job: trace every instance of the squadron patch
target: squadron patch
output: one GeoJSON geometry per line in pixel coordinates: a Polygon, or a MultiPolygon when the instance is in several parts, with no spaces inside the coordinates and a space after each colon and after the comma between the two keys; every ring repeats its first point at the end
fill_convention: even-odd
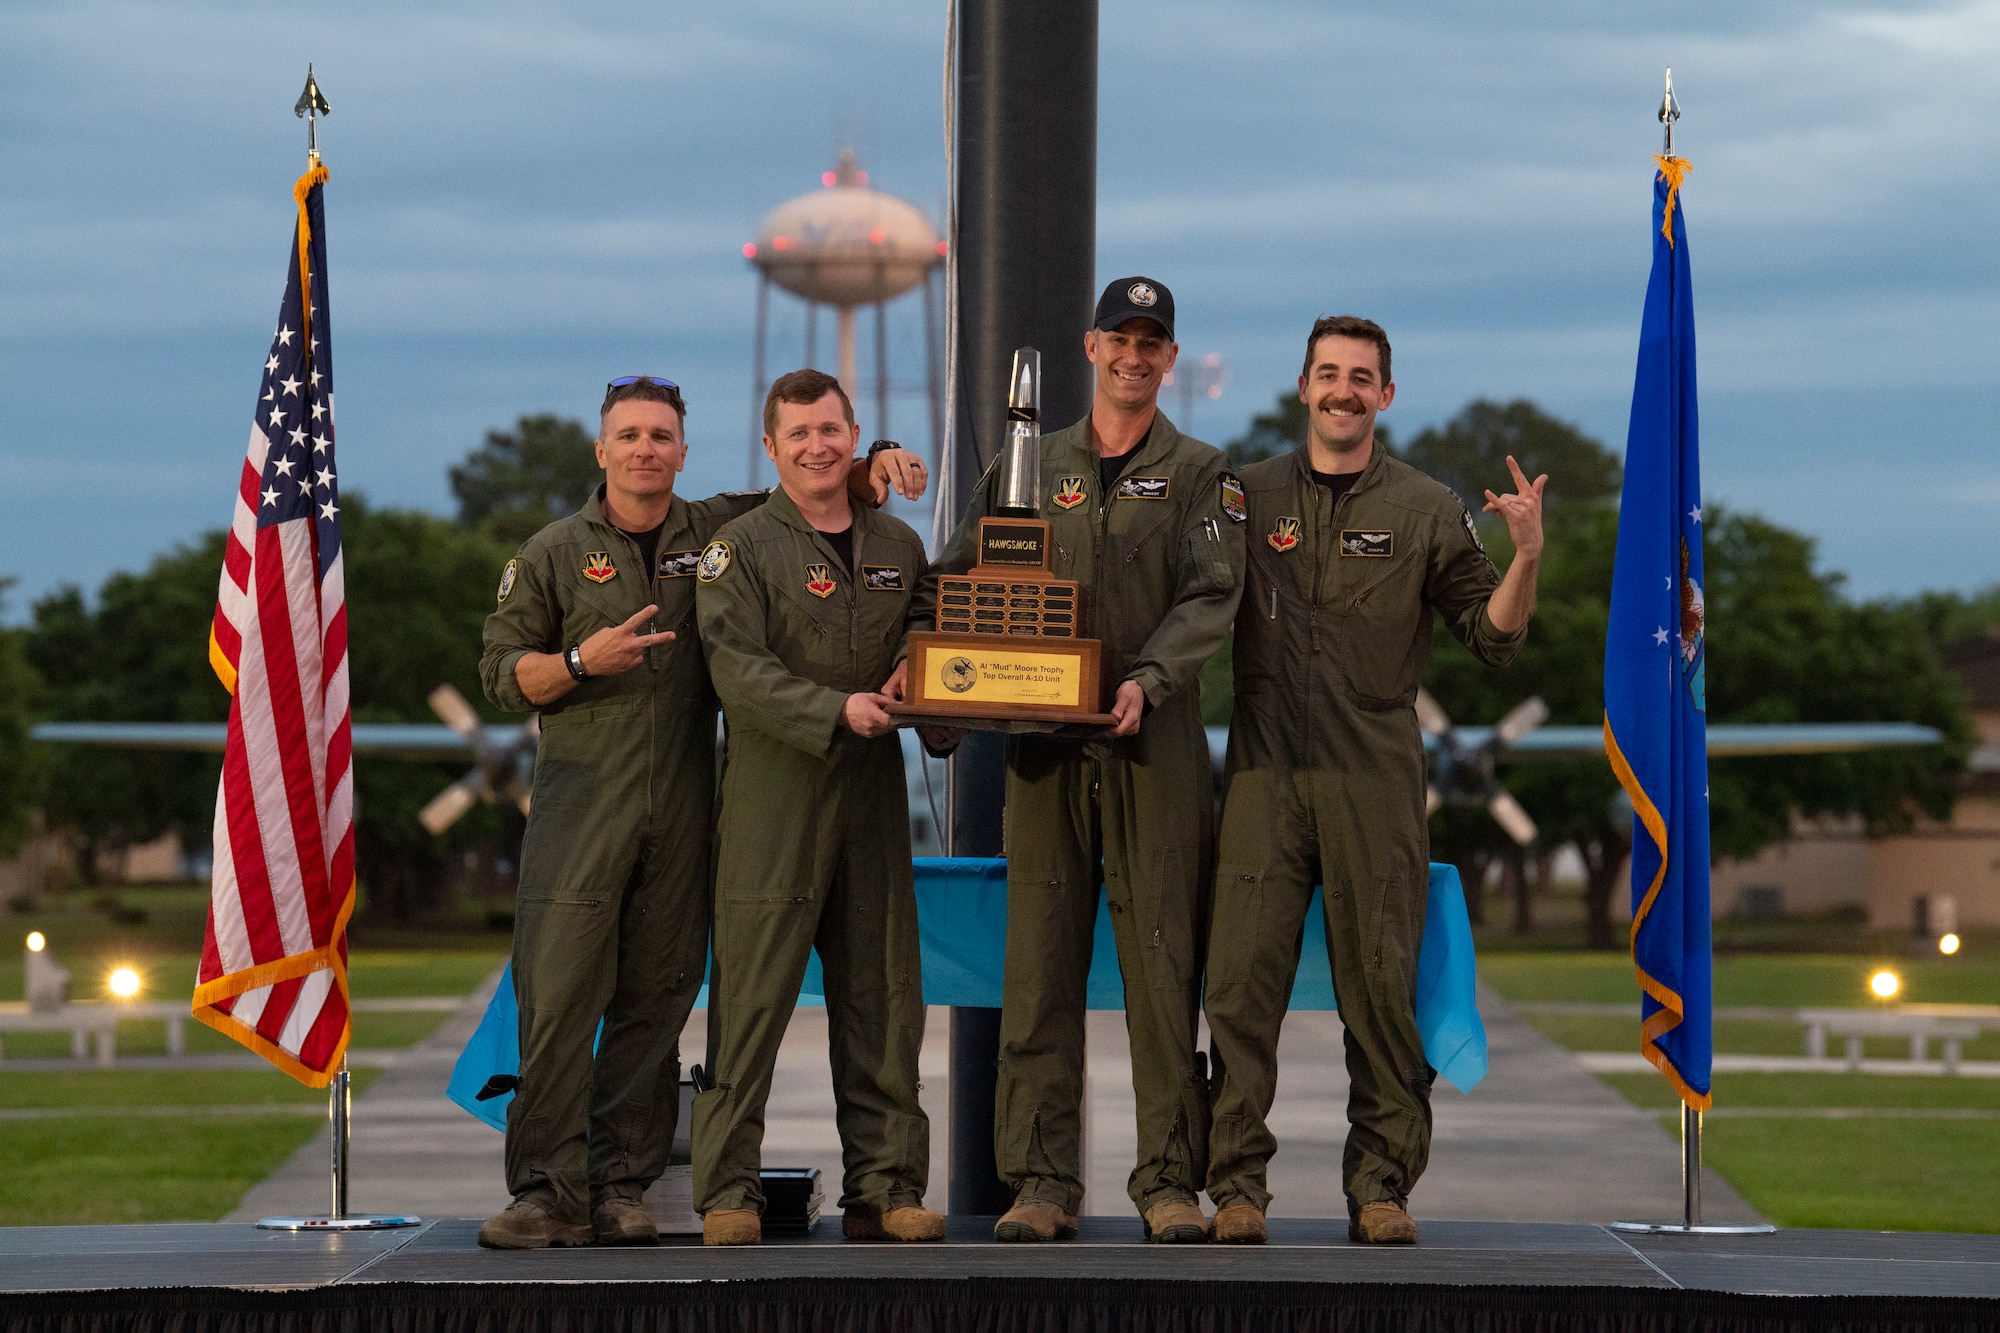
{"type": "Polygon", "coordinates": [[[1169,476],[1128,476],[1120,479],[1116,493],[1118,498],[1126,498],[1163,501],[1169,498],[1169,476]]]}
{"type": "Polygon", "coordinates": [[[505,566],[498,586],[497,597],[497,602],[504,604],[514,587],[517,577],[519,563],[518,559],[510,559],[505,566]]]}
{"type": "Polygon", "coordinates": [[[808,591],[821,598],[828,598],[838,589],[830,565],[823,563],[812,563],[805,566],[805,585],[808,591]]]}
{"type": "Polygon", "coordinates": [[[601,584],[608,582],[616,575],[616,569],[608,552],[598,551],[586,553],[582,573],[584,577],[596,583],[601,584]]]}
{"type": "Polygon", "coordinates": [[[1247,512],[1243,487],[1238,479],[1232,473],[1224,472],[1220,478],[1221,505],[1222,511],[1233,521],[1240,524],[1247,521],[1247,512]]]}
{"type": "Polygon", "coordinates": [[[1469,508],[1462,508],[1462,519],[1467,533],[1474,546],[1481,554],[1485,554],[1484,548],[1477,531],[1475,522],[1469,508]]]}
{"type": "Polygon", "coordinates": [[[1299,535],[1300,521],[1297,517],[1277,517],[1272,533],[1267,534],[1267,542],[1275,550],[1281,553],[1292,550],[1300,544],[1301,539],[1299,535]]]}
{"type": "Polygon", "coordinates": [[[1081,476],[1068,476],[1060,479],[1052,499],[1056,506],[1064,510],[1072,509],[1085,502],[1088,497],[1085,488],[1085,478],[1081,476]]]}
{"type": "Polygon", "coordinates": [[[724,540],[714,539],[701,552],[696,569],[696,578],[703,583],[713,583],[729,568],[732,556],[730,545],[724,540]]]}
{"type": "Polygon", "coordinates": [[[881,590],[900,591],[905,589],[903,570],[900,566],[887,566],[865,565],[862,567],[863,585],[867,590],[881,590]]]}
{"type": "Polygon", "coordinates": [[[1368,557],[1390,557],[1393,552],[1393,533],[1388,531],[1343,530],[1340,541],[1341,556],[1368,557]]]}
{"type": "Polygon", "coordinates": [[[656,577],[663,578],[691,577],[697,573],[702,553],[696,549],[662,553],[658,556],[656,577]]]}
{"type": "Polygon", "coordinates": [[[1150,308],[1158,302],[1158,295],[1155,289],[1145,282],[1135,282],[1127,289],[1128,300],[1135,306],[1142,308],[1150,308]]]}

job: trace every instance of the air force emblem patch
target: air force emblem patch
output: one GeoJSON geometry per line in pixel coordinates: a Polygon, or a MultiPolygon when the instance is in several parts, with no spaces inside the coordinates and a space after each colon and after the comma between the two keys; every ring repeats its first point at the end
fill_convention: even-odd
{"type": "Polygon", "coordinates": [[[1232,473],[1224,472],[1220,480],[1220,506],[1225,515],[1238,524],[1248,521],[1243,488],[1239,480],[1232,473]]]}
{"type": "Polygon", "coordinates": [[[510,559],[505,566],[498,586],[497,601],[504,604],[513,589],[517,579],[519,563],[518,559],[510,559]]]}
{"type": "Polygon", "coordinates": [[[1388,531],[1343,530],[1340,541],[1340,552],[1343,557],[1390,557],[1393,552],[1393,533],[1388,531]]]}
{"type": "Polygon", "coordinates": [[[1300,521],[1297,517],[1277,517],[1272,533],[1267,534],[1267,542],[1275,550],[1281,553],[1290,551],[1298,546],[1301,540],[1299,535],[1300,521]]]}
{"type": "Polygon", "coordinates": [[[728,542],[717,538],[711,541],[701,552],[696,569],[696,578],[703,583],[713,583],[730,567],[732,555],[728,542]]]}
{"type": "Polygon", "coordinates": [[[823,599],[831,596],[837,588],[830,565],[822,563],[814,563],[805,565],[805,586],[812,594],[823,599]]]}
{"type": "Polygon", "coordinates": [[[616,569],[608,552],[598,551],[586,553],[582,571],[583,576],[595,583],[602,584],[611,580],[616,574],[616,569]]]}
{"type": "Polygon", "coordinates": [[[1069,510],[1083,504],[1088,497],[1085,488],[1085,478],[1081,476],[1068,476],[1060,479],[1053,497],[1054,504],[1060,509],[1069,510]]]}

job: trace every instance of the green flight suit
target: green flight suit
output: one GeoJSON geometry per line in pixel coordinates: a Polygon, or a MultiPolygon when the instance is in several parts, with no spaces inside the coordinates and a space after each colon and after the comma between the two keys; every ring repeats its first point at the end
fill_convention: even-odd
{"type": "Polygon", "coordinates": [[[1275,1092],[1277,1044],[1298,964],[1302,926],[1316,880],[1323,881],[1327,940],[1350,1080],[1344,1183],[1351,1214],[1370,1201],[1404,1201],[1428,1162],[1432,1078],[1413,1016],[1417,957],[1424,926],[1429,861],[1424,751],[1413,704],[1431,644],[1433,611],[1480,660],[1500,666],[1512,658],[1526,634],[1498,632],[1485,611],[1500,578],[1478,543],[1469,512],[1447,488],[1378,449],[1352,488],[1331,505],[1300,452],[1250,465],[1241,474],[1249,510],[1247,575],[1234,640],[1235,701],[1229,740],[1213,931],[1207,954],[1205,1010],[1224,1075],[1217,1090],[1207,1190],[1214,1203],[1268,1206],[1265,1167],[1277,1144],[1266,1122],[1275,1092]]]}
{"type": "MultiPolygon", "coordinates": [[[[1006,820],[1009,901],[994,1147],[1000,1172],[1020,1202],[1043,1200],[1074,1214],[1084,1194],[1080,1173],[1085,1001],[1100,883],[1107,894],[1124,985],[1136,1104],[1138,1153],[1127,1191],[1142,1212],[1161,1201],[1193,1200],[1203,1185],[1209,1098],[1196,1062],[1199,981],[1214,843],[1214,786],[1200,711],[1198,672],[1226,636],[1238,599],[1243,513],[1221,452],[1178,431],[1162,412],[1106,498],[1087,420],[1041,438],[1041,513],[1052,527],[1054,575],[1081,582],[1084,632],[1104,643],[1104,709],[1127,679],[1142,686],[1149,709],[1136,736],[1089,744],[1024,734],[1007,741],[1006,820]]],[[[938,568],[960,574],[975,562],[977,519],[989,513],[995,472],[988,470],[938,568]]]]}
{"type": "Polygon", "coordinates": [[[498,607],[486,620],[481,671],[487,697],[509,711],[534,711],[516,683],[515,666],[524,654],[558,652],[657,603],[649,632],[675,631],[676,640],[647,649],[645,662],[625,673],[589,679],[541,710],[531,809],[522,848],[512,962],[520,1025],[521,1083],[507,1114],[506,1169],[509,1192],[544,1205],[561,1221],[588,1223],[592,1206],[607,1197],[639,1198],[667,1166],[678,1109],[678,1039],[702,982],[707,946],[717,707],[695,628],[695,563],[702,548],[729,519],[764,503],[761,491],[671,503],[651,571],[642,569],[639,543],[603,518],[603,484],[579,511],[531,536],[502,574],[498,607]],[[601,1016],[604,1027],[593,1058],[592,1040],[601,1016]]]}
{"type": "Polygon", "coordinates": [[[696,1210],[761,1209],[760,1150],[775,1061],[813,949],[821,956],[844,1175],[840,1207],[879,1213],[922,1202],[928,1179],[929,1125],[917,1095],[924,1008],[903,752],[896,733],[865,739],[837,724],[850,694],[881,689],[903,656],[906,626],[929,624],[934,596],[922,542],[905,523],[870,509],[854,509],[852,570],[781,490],[761,509],[730,524],[704,555],[698,583],[698,617],[728,733],[719,836],[707,1041],[713,1087],[695,1097],[693,1134],[696,1210]]]}

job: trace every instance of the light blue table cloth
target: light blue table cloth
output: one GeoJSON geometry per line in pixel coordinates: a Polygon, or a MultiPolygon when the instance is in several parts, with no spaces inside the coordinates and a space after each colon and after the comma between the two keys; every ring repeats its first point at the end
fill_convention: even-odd
{"type": "MultiPolygon", "coordinates": [[[[996,1007],[1001,1005],[1003,943],[1006,932],[1005,861],[997,858],[918,858],[915,864],[925,1002],[930,1005],[996,1007]]],[[[1471,931],[1459,878],[1454,866],[1431,864],[1425,934],[1420,947],[1415,1014],[1429,1064],[1462,1093],[1470,1093],[1487,1072],[1487,1037],[1476,1006],[1476,971],[1471,931]]],[[[480,1102],[474,1097],[491,1076],[518,1073],[518,1017],[510,967],[457,1063],[447,1090],[452,1101],[496,1128],[503,1128],[511,1092],[480,1102]]],[[[1301,959],[1290,1002],[1294,1010],[1337,1010],[1325,945],[1322,895],[1315,892],[1304,927],[1301,959]]],[[[1100,897],[1087,999],[1091,1009],[1122,1010],[1123,992],[1107,905],[1100,897]]],[[[799,1003],[823,1004],[820,963],[816,953],[809,959],[799,1003]]],[[[705,985],[696,1006],[708,1002],[705,985]]]]}

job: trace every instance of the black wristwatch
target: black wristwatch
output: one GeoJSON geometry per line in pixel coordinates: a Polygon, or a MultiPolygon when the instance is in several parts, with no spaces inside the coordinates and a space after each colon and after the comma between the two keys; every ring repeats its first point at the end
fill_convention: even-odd
{"type": "Polygon", "coordinates": [[[878,439],[872,442],[865,456],[865,461],[871,463],[877,454],[889,450],[900,450],[904,447],[898,442],[886,439],[878,439]]]}
{"type": "Polygon", "coordinates": [[[563,659],[567,668],[573,679],[579,682],[589,679],[590,674],[583,665],[579,644],[572,642],[563,653],[563,659]]]}

